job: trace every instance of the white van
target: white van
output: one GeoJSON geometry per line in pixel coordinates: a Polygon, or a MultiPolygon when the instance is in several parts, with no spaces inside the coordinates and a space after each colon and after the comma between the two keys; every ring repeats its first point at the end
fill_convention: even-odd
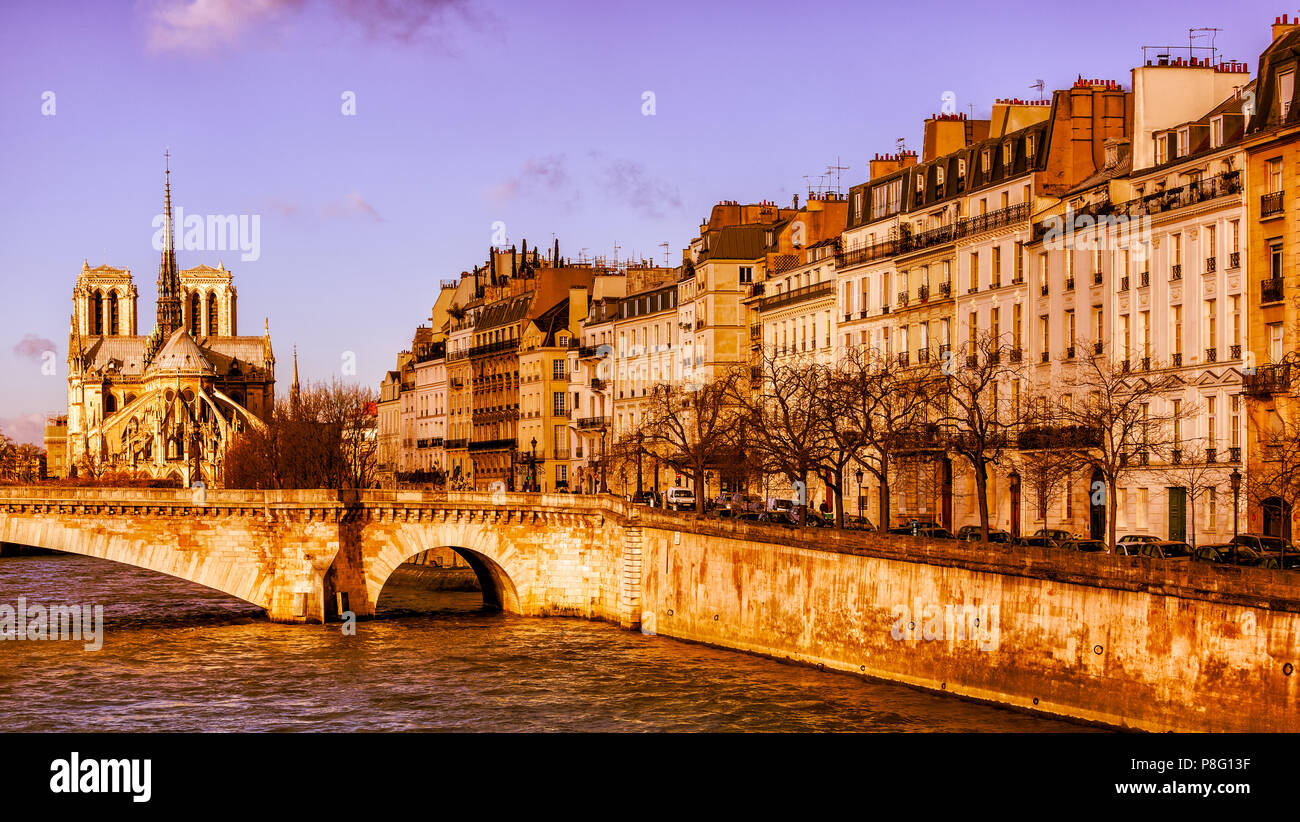
{"type": "Polygon", "coordinates": [[[665,507],[669,510],[694,510],[696,506],[696,501],[694,492],[689,489],[680,487],[673,487],[668,489],[665,498],[665,507]]]}

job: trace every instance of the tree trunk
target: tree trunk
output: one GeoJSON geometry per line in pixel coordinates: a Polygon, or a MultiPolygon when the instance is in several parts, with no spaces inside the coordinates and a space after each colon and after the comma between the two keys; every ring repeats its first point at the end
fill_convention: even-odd
{"type": "Polygon", "coordinates": [[[703,515],[705,512],[705,496],[704,479],[705,471],[702,469],[697,469],[694,476],[695,485],[696,507],[697,514],[703,515]]]}
{"type": "Polygon", "coordinates": [[[844,466],[838,466],[836,470],[834,492],[835,518],[836,528],[843,529],[845,524],[843,486],[844,488],[844,466]]]}
{"type": "Polygon", "coordinates": [[[879,531],[888,531],[891,520],[891,508],[890,489],[887,477],[880,477],[880,484],[878,494],[879,498],[880,518],[880,522],[876,524],[879,531]]]}
{"type": "Polygon", "coordinates": [[[1116,538],[1117,516],[1117,478],[1112,476],[1107,479],[1107,499],[1108,543],[1110,552],[1115,554],[1117,545],[1116,538]]]}
{"type": "Polygon", "coordinates": [[[987,466],[980,460],[976,465],[975,470],[976,490],[979,506],[980,521],[982,540],[987,543],[989,538],[989,516],[987,494],[987,466]]]}

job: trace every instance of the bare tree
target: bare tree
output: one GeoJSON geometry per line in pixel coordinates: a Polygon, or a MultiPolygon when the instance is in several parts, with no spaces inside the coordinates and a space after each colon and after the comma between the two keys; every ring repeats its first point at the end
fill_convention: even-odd
{"type": "Polygon", "coordinates": [[[1280,536],[1289,536],[1286,526],[1291,512],[1300,501],[1300,415],[1293,404],[1276,403],[1273,411],[1267,413],[1263,419],[1255,418],[1251,423],[1256,429],[1256,441],[1259,445],[1259,452],[1246,478],[1247,495],[1263,510],[1274,509],[1284,524],[1280,536]]]}
{"type": "Polygon", "coordinates": [[[829,450],[821,407],[816,399],[821,387],[820,370],[812,358],[798,355],[778,355],[769,347],[762,352],[760,365],[756,367],[749,380],[738,378],[731,382],[732,399],[739,411],[746,434],[744,445],[756,460],[769,471],[784,476],[794,487],[802,490],[799,508],[800,522],[806,522],[808,504],[807,483],[809,475],[823,465],[829,450]]]}
{"type": "Polygon", "coordinates": [[[1131,372],[1127,360],[1117,361],[1102,353],[1077,361],[1061,379],[1054,411],[1060,421],[1087,433],[1090,447],[1085,451],[1086,464],[1101,476],[1105,489],[1089,489],[1095,499],[1102,492],[1107,503],[1107,541],[1112,553],[1116,548],[1117,489],[1121,480],[1134,470],[1149,465],[1152,457],[1168,450],[1167,433],[1177,414],[1168,409],[1163,394],[1176,387],[1171,377],[1162,375],[1157,365],[1153,371],[1131,372]]]}
{"type": "Polygon", "coordinates": [[[657,383],[650,391],[644,419],[645,442],[659,455],[661,460],[682,473],[692,477],[696,490],[696,511],[704,513],[705,473],[725,450],[734,446],[740,415],[733,400],[737,393],[736,384],[744,378],[737,369],[729,369],[713,379],[697,383],[657,383]]]}
{"type": "Polygon", "coordinates": [[[932,393],[937,387],[937,371],[929,362],[907,367],[863,345],[844,349],[834,367],[827,370],[814,400],[821,410],[820,418],[827,431],[828,446],[822,463],[835,477],[839,522],[842,526],[844,473],[851,461],[859,464],[877,480],[879,489],[880,529],[888,529],[891,515],[891,469],[900,451],[932,434],[927,425],[932,393]]]}
{"type": "Polygon", "coordinates": [[[1175,448],[1169,452],[1168,462],[1156,472],[1166,486],[1183,488],[1188,502],[1188,514],[1190,522],[1189,541],[1192,546],[1196,546],[1196,513],[1198,500],[1204,500],[1219,493],[1218,487],[1223,479],[1223,466],[1208,460],[1207,447],[1214,447],[1200,440],[1190,440],[1183,443],[1175,443],[1175,448]]]}

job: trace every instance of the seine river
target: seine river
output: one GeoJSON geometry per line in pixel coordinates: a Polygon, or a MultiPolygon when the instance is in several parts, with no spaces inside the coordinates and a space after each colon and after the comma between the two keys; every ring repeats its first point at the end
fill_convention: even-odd
{"type": "Polygon", "coordinates": [[[5,731],[1080,731],[1087,728],[897,686],[621,630],[614,626],[573,619],[524,618],[482,610],[478,593],[432,593],[395,574],[380,600],[381,619],[358,623],[356,636],[344,636],[337,626],[291,626],[268,623],[259,608],[192,584],[113,563],[69,555],[0,558],[0,604],[103,604],[105,616],[103,648],[88,652],[79,641],[0,641],[0,713],[5,731]]]}

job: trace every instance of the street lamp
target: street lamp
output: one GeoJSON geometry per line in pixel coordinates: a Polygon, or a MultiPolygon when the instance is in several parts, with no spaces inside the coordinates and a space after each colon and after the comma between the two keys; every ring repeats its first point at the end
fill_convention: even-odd
{"type": "Polygon", "coordinates": [[[1242,476],[1238,469],[1234,468],[1229,477],[1230,484],[1233,493],[1234,509],[1234,539],[1238,534],[1238,503],[1240,490],[1242,481],[1242,476]]]}
{"type": "Polygon", "coordinates": [[[538,484],[536,466],[537,458],[536,456],[537,442],[535,435],[531,440],[532,455],[531,460],[531,491],[537,492],[538,484]]]}
{"type": "Polygon", "coordinates": [[[864,497],[862,483],[863,483],[864,473],[862,469],[858,468],[854,475],[857,483],[858,493],[857,497],[858,501],[858,514],[859,518],[864,518],[864,497]]]}

